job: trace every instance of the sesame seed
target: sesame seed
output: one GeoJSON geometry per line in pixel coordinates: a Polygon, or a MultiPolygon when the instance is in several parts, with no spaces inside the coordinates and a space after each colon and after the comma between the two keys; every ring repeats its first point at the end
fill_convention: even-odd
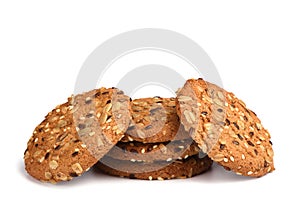
{"type": "Polygon", "coordinates": [[[100,112],[95,115],[97,116],[95,117],[100,118],[101,114],[100,112]]]}
{"type": "Polygon", "coordinates": [[[230,156],[230,159],[233,163],[234,161],[234,157],[232,156],[230,156]]]}
{"type": "Polygon", "coordinates": [[[151,180],[153,179],[152,176],[149,176],[148,179],[151,180]]]}
{"type": "Polygon", "coordinates": [[[265,138],[261,136],[259,136],[259,139],[263,141],[265,140],[265,138]]]}
{"type": "Polygon", "coordinates": [[[49,162],[49,166],[51,170],[52,169],[54,170],[58,167],[58,163],[54,160],[53,160],[49,162]]]}
{"type": "Polygon", "coordinates": [[[267,154],[271,157],[275,156],[274,155],[273,150],[271,149],[267,149],[267,154]]]}
{"type": "Polygon", "coordinates": [[[256,123],[256,126],[258,130],[262,129],[262,125],[260,123],[256,123]]]}
{"type": "Polygon", "coordinates": [[[45,158],[43,157],[42,157],[38,160],[41,164],[43,162],[45,158]]]}
{"type": "Polygon", "coordinates": [[[262,143],[259,141],[256,142],[257,146],[258,145],[262,143]]]}
{"type": "Polygon", "coordinates": [[[241,157],[244,161],[245,158],[245,155],[243,154],[242,153],[241,157]]]}
{"type": "Polygon", "coordinates": [[[213,159],[215,161],[219,162],[223,160],[224,159],[224,155],[222,154],[218,154],[214,156],[213,159]]]}
{"type": "Polygon", "coordinates": [[[90,131],[89,136],[91,136],[95,135],[95,132],[91,132],[90,131]]]}
{"type": "Polygon", "coordinates": [[[91,97],[87,97],[85,100],[86,105],[87,104],[90,104],[92,101],[91,97]]]}
{"type": "Polygon", "coordinates": [[[272,171],[271,170],[271,167],[269,167],[267,171],[268,172],[272,171]]]}
{"type": "Polygon", "coordinates": [[[224,162],[228,162],[228,158],[224,158],[223,160],[224,162]]]}
{"type": "Polygon", "coordinates": [[[85,117],[84,116],[80,116],[79,120],[80,119],[81,120],[85,120],[85,117]]]}
{"type": "Polygon", "coordinates": [[[250,175],[254,173],[252,171],[248,171],[247,175],[250,175]]]}

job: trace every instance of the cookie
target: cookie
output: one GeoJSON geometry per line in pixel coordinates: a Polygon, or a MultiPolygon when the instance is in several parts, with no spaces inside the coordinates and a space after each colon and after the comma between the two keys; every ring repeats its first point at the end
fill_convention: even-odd
{"type": "Polygon", "coordinates": [[[92,166],[112,148],[124,135],[125,130],[127,129],[130,121],[129,106],[129,97],[125,96],[122,91],[114,88],[111,89],[102,88],[85,93],[70,97],[67,102],[58,106],[49,113],[45,118],[43,122],[36,127],[27,145],[27,148],[24,154],[25,167],[28,173],[33,177],[39,180],[53,183],[70,180],[74,177],[79,176],[86,171],[92,166]]]}
{"type": "Polygon", "coordinates": [[[273,155],[272,145],[269,132],[262,126],[261,122],[254,112],[247,108],[244,102],[237,98],[234,94],[201,79],[191,79],[186,82],[184,86],[177,94],[177,112],[181,119],[182,123],[191,136],[199,145],[203,152],[207,152],[208,156],[213,160],[217,162],[226,169],[231,170],[240,175],[258,177],[262,176],[274,170],[273,155]]]}
{"type": "Polygon", "coordinates": [[[190,137],[188,133],[180,125],[179,119],[176,113],[175,104],[175,98],[167,98],[156,97],[152,98],[146,98],[136,99],[131,102],[132,118],[131,124],[126,132],[125,136],[122,140],[122,142],[127,142],[136,141],[146,143],[157,143],[170,141],[175,140],[180,140],[185,139],[190,137]]]}
{"type": "Polygon", "coordinates": [[[190,156],[200,153],[200,149],[197,144],[191,138],[185,140],[168,142],[162,143],[148,143],[134,142],[126,143],[120,142],[105,155],[115,159],[122,160],[129,160],[133,162],[152,162],[155,160],[163,160],[170,161],[178,159],[185,159],[190,156]]]}
{"type": "Polygon", "coordinates": [[[210,168],[212,164],[212,160],[207,156],[200,158],[196,155],[183,160],[177,160],[171,163],[167,163],[163,161],[154,163],[133,163],[129,161],[123,161],[110,158],[105,156],[102,161],[100,161],[97,165],[98,168],[105,173],[110,175],[122,177],[127,177],[133,179],[156,180],[162,180],[180,178],[189,178],[193,176],[198,175],[205,172],[210,168]],[[102,164],[103,160],[105,160],[105,164],[102,164]]]}

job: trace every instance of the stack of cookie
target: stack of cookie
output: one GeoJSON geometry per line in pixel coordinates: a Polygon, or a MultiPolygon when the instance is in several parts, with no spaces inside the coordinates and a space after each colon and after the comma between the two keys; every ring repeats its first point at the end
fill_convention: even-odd
{"type": "Polygon", "coordinates": [[[151,98],[136,99],[131,102],[132,120],[130,125],[121,141],[106,154],[98,165],[101,170],[111,175],[133,178],[154,180],[157,179],[159,180],[175,178],[185,178],[200,174],[210,168],[212,161],[204,154],[203,154],[198,146],[180,124],[180,121],[176,113],[175,98],[167,98],[155,97],[151,98]]]}
{"type": "Polygon", "coordinates": [[[132,100],[121,91],[116,88],[102,88],[94,90],[68,98],[67,102],[54,108],[35,129],[27,145],[24,156],[26,170],[31,176],[41,181],[55,183],[62,181],[67,181],[79,176],[96,164],[105,173],[116,176],[152,180],[159,180],[190,177],[207,171],[214,161],[227,169],[244,176],[260,177],[274,170],[272,143],[270,134],[262,125],[255,113],[246,107],[245,103],[232,94],[217,86],[201,79],[189,79],[177,94],[177,98],[163,98],[157,97],[132,100]]]}

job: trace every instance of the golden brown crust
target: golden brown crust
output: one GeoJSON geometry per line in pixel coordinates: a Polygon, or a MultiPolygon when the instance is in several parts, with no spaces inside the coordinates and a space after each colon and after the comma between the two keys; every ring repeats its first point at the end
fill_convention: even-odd
{"type": "Polygon", "coordinates": [[[269,132],[262,126],[260,121],[253,111],[247,109],[245,104],[234,95],[213,84],[206,82],[201,79],[189,79],[178,94],[178,101],[177,112],[180,117],[183,124],[187,130],[189,130],[192,137],[203,151],[208,153],[208,156],[226,168],[235,172],[241,175],[259,177],[274,170],[273,153],[269,132]]]}
{"type": "Polygon", "coordinates": [[[125,136],[122,140],[122,142],[127,142],[136,141],[146,143],[155,143],[166,142],[174,140],[179,140],[186,139],[190,137],[188,133],[181,126],[178,117],[176,113],[175,104],[175,98],[167,98],[156,97],[152,98],[146,98],[136,99],[131,102],[132,120],[131,124],[126,132],[125,136]]]}
{"type": "Polygon", "coordinates": [[[129,124],[129,98],[124,96],[122,92],[116,89],[110,89],[102,88],[69,98],[67,103],[58,106],[54,109],[46,116],[44,121],[36,127],[33,134],[28,143],[24,156],[26,170],[30,175],[39,180],[53,183],[70,180],[74,177],[79,176],[86,171],[92,166],[112,148],[123,136],[129,124]]]}
{"type": "Polygon", "coordinates": [[[133,163],[129,161],[125,161],[117,160],[110,158],[104,157],[106,165],[100,162],[96,165],[100,170],[110,175],[122,177],[127,177],[132,179],[155,180],[163,180],[179,178],[189,178],[196,175],[203,173],[211,167],[212,163],[211,159],[206,156],[202,158],[200,158],[196,155],[183,160],[177,160],[172,163],[167,164],[158,162],[154,163],[133,163]]]}

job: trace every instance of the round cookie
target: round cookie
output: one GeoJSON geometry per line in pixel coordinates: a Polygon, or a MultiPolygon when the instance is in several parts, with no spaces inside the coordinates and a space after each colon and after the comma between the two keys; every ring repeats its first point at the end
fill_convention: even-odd
{"type": "Polygon", "coordinates": [[[123,177],[127,177],[132,179],[155,180],[163,180],[181,178],[189,178],[193,176],[198,175],[205,172],[210,168],[212,164],[212,160],[207,156],[200,158],[196,155],[183,160],[177,160],[161,168],[161,163],[158,162],[149,164],[150,163],[134,163],[127,161],[116,160],[108,157],[104,157],[106,163],[110,163],[109,166],[102,163],[98,161],[97,167],[102,171],[107,174],[115,176],[123,177]],[[114,165],[118,165],[118,168],[115,168],[114,165]],[[120,168],[122,170],[116,170],[120,168]]]}
{"type": "Polygon", "coordinates": [[[272,145],[269,132],[264,128],[255,113],[246,107],[245,103],[237,98],[233,93],[228,92],[221,88],[213,84],[206,82],[201,79],[189,79],[177,95],[177,112],[181,119],[181,121],[185,128],[190,134],[192,138],[196,141],[203,152],[207,152],[208,156],[213,160],[217,162],[226,169],[231,170],[240,175],[259,177],[264,175],[274,170],[273,155],[272,145]]]}
{"type": "Polygon", "coordinates": [[[133,162],[152,162],[155,160],[163,160],[170,161],[178,159],[178,160],[185,159],[190,156],[200,153],[200,149],[197,144],[191,139],[187,139],[185,140],[168,142],[162,143],[148,143],[134,142],[126,143],[120,142],[105,155],[115,159],[122,160],[129,160],[133,162]]]}
{"type": "Polygon", "coordinates": [[[58,106],[49,113],[41,123],[35,129],[32,136],[28,142],[24,155],[25,167],[28,173],[35,178],[39,180],[53,183],[70,180],[74,177],[79,176],[86,171],[98,161],[102,157],[124,136],[124,132],[128,127],[130,119],[129,108],[129,97],[125,96],[122,91],[114,88],[111,89],[101,88],[82,94],[68,98],[68,102],[58,106]]]}
{"type": "Polygon", "coordinates": [[[188,134],[180,124],[179,119],[176,113],[175,102],[175,98],[167,98],[155,97],[153,98],[146,98],[136,99],[131,102],[132,121],[126,133],[124,138],[122,138],[122,142],[127,142],[136,141],[146,143],[155,143],[166,142],[174,140],[180,140],[190,138],[189,134],[188,134]]]}

